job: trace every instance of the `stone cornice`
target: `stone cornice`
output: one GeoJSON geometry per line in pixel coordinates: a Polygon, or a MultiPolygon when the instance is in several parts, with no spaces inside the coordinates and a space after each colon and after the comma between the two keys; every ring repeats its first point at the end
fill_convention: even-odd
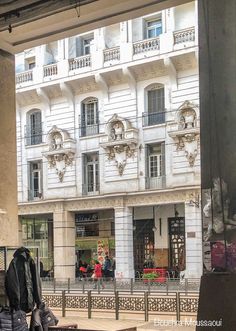
{"type": "Polygon", "coordinates": [[[133,206],[143,206],[176,203],[183,203],[190,200],[196,193],[200,194],[200,187],[195,186],[195,187],[156,191],[152,191],[138,192],[125,194],[109,195],[69,199],[63,199],[51,201],[42,201],[27,203],[22,203],[18,205],[18,215],[29,215],[51,213],[55,213],[65,211],[80,211],[87,210],[110,209],[118,207],[133,206]]]}

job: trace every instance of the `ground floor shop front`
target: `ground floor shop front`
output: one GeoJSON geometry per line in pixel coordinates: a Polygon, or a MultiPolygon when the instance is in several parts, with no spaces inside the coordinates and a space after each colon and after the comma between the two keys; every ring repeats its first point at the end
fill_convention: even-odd
{"type": "Polygon", "coordinates": [[[22,245],[39,248],[39,254],[45,270],[50,270],[49,276],[57,278],[73,278],[78,276],[78,267],[83,263],[90,264],[96,259],[103,265],[106,254],[111,258],[116,278],[131,278],[142,275],[144,269],[161,268],[168,272],[177,271],[184,273],[186,277],[193,278],[200,277],[202,272],[202,252],[201,215],[199,203],[192,198],[196,196],[197,191],[188,192],[180,191],[175,194],[168,192],[156,194],[134,195],[128,197],[119,196],[106,198],[96,197],[76,201],[40,202],[22,205],[20,207],[20,218],[22,233],[22,245]]]}

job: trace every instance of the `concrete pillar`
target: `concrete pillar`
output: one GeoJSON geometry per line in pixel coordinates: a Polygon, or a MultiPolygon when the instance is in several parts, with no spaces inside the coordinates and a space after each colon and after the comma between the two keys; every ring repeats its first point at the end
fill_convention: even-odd
{"type": "Polygon", "coordinates": [[[1,106],[0,115],[0,222],[1,226],[0,239],[0,246],[17,246],[19,241],[18,236],[17,196],[17,181],[16,158],[16,116],[15,93],[15,63],[14,56],[4,51],[0,50],[0,78],[1,76],[0,85],[1,106]]]}
{"type": "Polygon", "coordinates": [[[75,225],[74,214],[70,212],[66,211],[59,207],[53,214],[53,224],[54,246],[54,277],[58,279],[63,279],[67,278],[74,279],[75,277],[75,225]]]}
{"type": "Polygon", "coordinates": [[[126,207],[116,207],[115,210],[115,237],[116,271],[116,278],[134,278],[134,260],[133,256],[134,252],[133,251],[133,221],[132,208],[126,207]]]}
{"type": "Polygon", "coordinates": [[[202,263],[202,229],[201,212],[201,208],[193,204],[193,205],[189,203],[185,203],[185,235],[186,245],[185,243],[186,249],[186,267],[185,278],[200,278],[202,274],[202,268],[203,264],[202,263]]]}
{"type": "Polygon", "coordinates": [[[133,49],[132,38],[130,43],[129,39],[131,38],[129,30],[133,27],[132,26],[130,22],[129,25],[127,21],[120,23],[120,61],[125,63],[131,61],[132,61],[133,49]]]}

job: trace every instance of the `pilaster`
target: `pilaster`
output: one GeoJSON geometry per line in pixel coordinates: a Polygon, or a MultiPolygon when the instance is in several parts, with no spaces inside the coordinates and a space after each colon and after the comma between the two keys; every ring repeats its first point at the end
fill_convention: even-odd
{"type": "Polygon", "coordinates": [[[134,277],[134,261],[133,254],[134,256],[133,247],[133,223],[132,208],[126,207],[115,207],[115,237],[116,259],[116,278],[129,279],[134,277]]]}
{"type": "Polygon", "coordinates": [[[54,277],[57,278],[64,279],[68,278],[73,279],[75,278],[75,227],[74,214],[70,212],[63,210],[60,206],[54,211],[53,218],[53,224],[54,246],[54,277]]]}

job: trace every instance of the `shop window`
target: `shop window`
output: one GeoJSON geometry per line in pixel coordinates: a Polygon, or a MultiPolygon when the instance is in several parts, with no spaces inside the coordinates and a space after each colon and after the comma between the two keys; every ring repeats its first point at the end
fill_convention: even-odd
{"type": "Polygon", "coordinates": [[[76,233],[76,237],[78,238],[82,237],[99,236],[99,231],[98,214],[96,213],[92,213],[94,214],[77,214],[75,215],[76,233]]]}

